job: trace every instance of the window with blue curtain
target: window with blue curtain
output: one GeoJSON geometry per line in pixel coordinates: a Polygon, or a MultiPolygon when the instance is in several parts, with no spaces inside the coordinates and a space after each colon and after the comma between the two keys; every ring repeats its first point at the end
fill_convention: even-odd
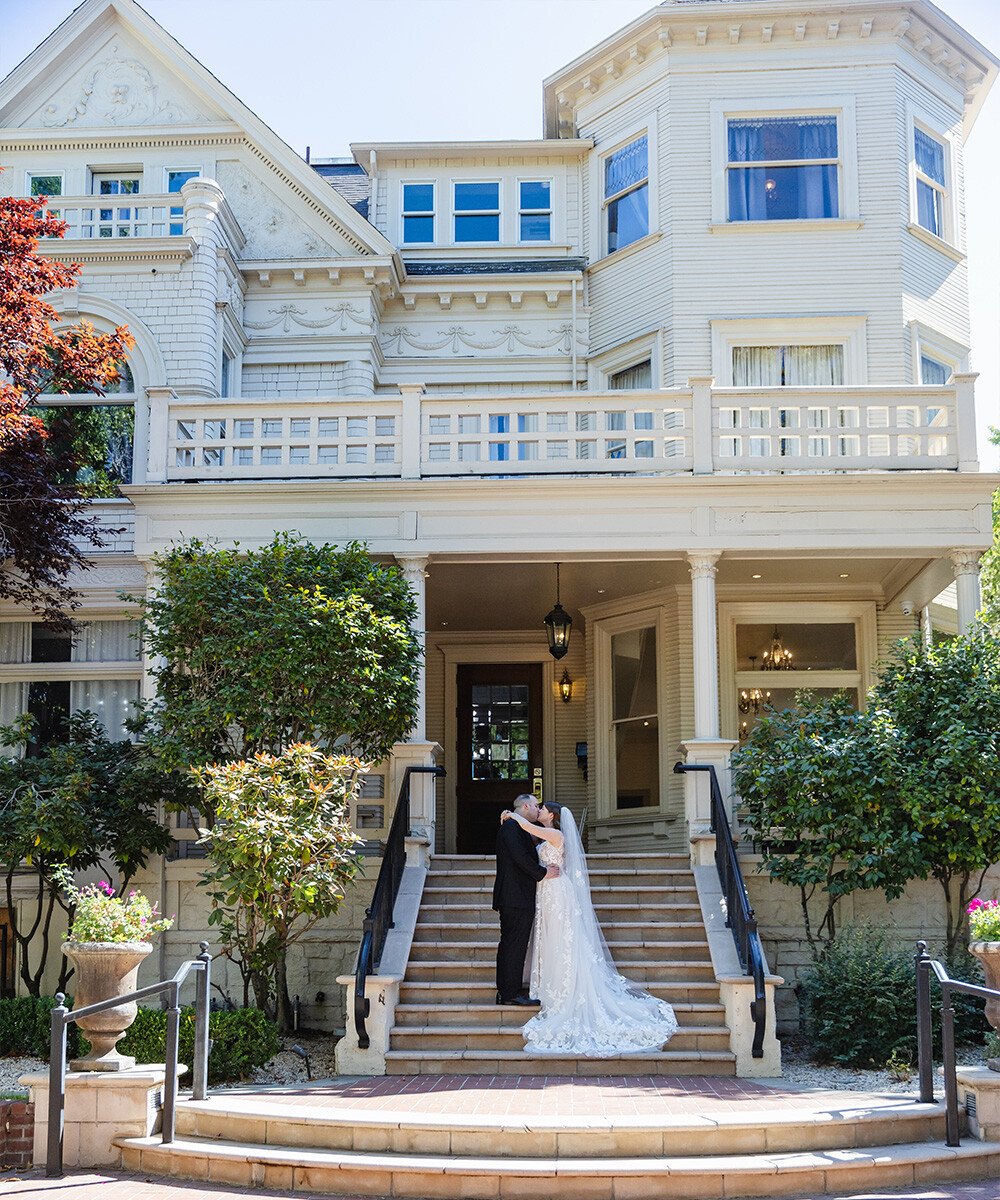
{"type": "Polygon", "coordinates": [[[923,385],[944,386],[953,372],[951,367],[927,354],[922,352],[920,356],[920,380],[923,385]]]}
{"type": "Polygon", "coordinates": [[[914,156],[916,168],[916,186],[917,224],[942,239],[945,234],[944,221],[946,188],[945,163],[945,148],[942,142],[919,128],[914,127],[914,156]]]}
{"type": "Polygon", "coordinates": [[[754,221],[839,218],[839,162],[837,117],[828,116],[753,117],[729,119],[727,125],[728,162],[727,167],[729,221],[754,221]]]}
{"type": "Polygon", "coordinates": [[[645,135],[607,156],[604,165],[604,204],[606,212],[607,250],[609,254],[621,249],[649,234],[648,193],[648,143],[645,135]]]}

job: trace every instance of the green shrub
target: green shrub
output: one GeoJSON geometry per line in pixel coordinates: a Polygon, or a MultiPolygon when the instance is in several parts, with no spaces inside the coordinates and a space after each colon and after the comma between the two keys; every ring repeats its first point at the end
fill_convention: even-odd
{"type": "MultiPolygon", "coordinates": [[[[0,1056],[22,1056],[38,1058],[48,1061],[50,1044],[51,1019],[50,1014],[55,1002],[51,997],[26,997],[0,999],[0,1056]]],[[[75,1025],[70,1024],[67,1031],[68,1054],[71,1058],[79,1055],[81,1041],[75,1025]]],[[[72,1006],[72,998],[67,998],[67,1005],[72,1006]]]]}
{"type": "MultiPolygon", "coordinates": [[[[813,965],[799,984],[804,1031],[811,1040],[816,1060],[858,1067],[882,1067],[891,1060],[916,1062],[916,994],[913,956],[897,938],[881,931],[865,929],[843,932],[813,965]]],[[[981,1042],[986,1027],[981,1001],[958,995],[954,996],[956,1042],[981,1042]]],[[[978,983],[981,978],[973,961],[967,955],[947,968],[952,977],[978,983]]],[[[940,991],[932,981],[932,1003],[936,1053],[940,1046],[940,991]]]]}
{"type": "MultiPolygon", "coordinates": [[[[209,1059],[209,1083],[215,1083],[246,1079],[255,1068],[268,1062],[280,1048],[276,1028],[260,1009],[247,1008],[233,1011],[215,1011],[210,1014],[209,1028],[211,1043],[209,1059]]],[[[118,1045],[120,1053],[134,1056],[139,1064],[163,1062],[165,1057],[166,1027],[166,1013],[161,1009],[139,1008],[135,1022],[118,1045]]],[[[193,1006],[181,1009],[179,1040],[179,1059],[190,1068],[193,1061],[195,1029],[195,1012],[193,1006]]]]}

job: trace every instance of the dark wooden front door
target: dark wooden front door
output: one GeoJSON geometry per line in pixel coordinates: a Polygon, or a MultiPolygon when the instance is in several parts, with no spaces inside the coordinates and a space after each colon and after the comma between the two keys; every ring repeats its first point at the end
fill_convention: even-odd
{"type": "Polygon", "coordinates": [[[542,667],[539,663],[508,665],[491,664],[458,666],[457,686],[458,702],[457,805],[457,853],[484,854],[494,852],[500,813],[520,793],[531,792],[542,766],[542,667]]]}

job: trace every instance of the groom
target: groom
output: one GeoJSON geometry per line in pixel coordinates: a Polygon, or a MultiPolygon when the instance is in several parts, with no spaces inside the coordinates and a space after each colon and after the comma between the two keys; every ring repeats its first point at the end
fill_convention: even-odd
{"type": "MultiPolygon", "coordinates": [[[[509,819],[501,824],[496,843],[497,867],[492,906],[500,915],[500,939],[497,952],[496,1004],[536,1007],[539,1001],[528,998],[523,986],[525,960],[535,915],[537,883],[545,878],[553,878],[559,875],[559,867],[541,865],[538,859],[535,840],[516,822],[509,819]]],[[[539,807],[533,795],[523,794],[515,798],[512,806],[515,812],[531,822],[537,822],[539,807]]]]}

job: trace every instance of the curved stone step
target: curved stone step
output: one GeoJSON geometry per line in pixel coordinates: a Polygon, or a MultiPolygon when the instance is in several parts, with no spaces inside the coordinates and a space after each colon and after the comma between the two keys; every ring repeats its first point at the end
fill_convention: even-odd
{"type": "MultiPolygon", "coordinates": [[[[395,1026],[390,1033],[390,1047],[392,1051],[429,1053],[440,1050],[476,1053],[488,1059],[494,1051],[524,1052],[524,1047],[522,1030],[499,1025],[487,1026],[462,1024],[453,1026],[395,1026]]],[[[676,1052],[729,1051],[730,1031],[724,1026],[691,1025],[679,1028],[668,1043],[670,1050],[676,1052]]]]}
{"type": "Polygon", "coordinates": [[[386,1053],[386,1075],[480,1075],[611,1076],[632,1075],[691,1076],[735,1076],[735,1055],[727,1050],[664,1050],[647,1054],[631,1054],[615,1058],[587,1059],[574,1056],[528,1054],[522,1049],[496,1049],[487,1051],[434,1049],[425,1051],[389,1049],[386,1053]]]}
{"type": "Polygon", "coordinates": [[[271,1099],[266,1093],[218,1092],[203,1101],[182,1100],[177,1107],[177,1136],[238,1141],[249,1147],[276,1146],[438,1155],[512,1154],[520,1158],[632,1158],[671,1155],[689,1158],[738,1152],[748,1155],[868,1148],[904,1143],[945,1142],[944,1105],[922,1105],[907,1097],[868,1096],[820,1098],[813,1107],[756,1107],[752,1098],[744,1097],[729,1110],[670,1112],[612,1117],[558,1115],[549,1110],[543,1115],[432,1111],[411,1108],[377,1109],[346,1103],[333,1108],[324,1103],[323,1086],[315,1084],[316,1104],[305,1093],[291,1101],[271,1099]]]}

